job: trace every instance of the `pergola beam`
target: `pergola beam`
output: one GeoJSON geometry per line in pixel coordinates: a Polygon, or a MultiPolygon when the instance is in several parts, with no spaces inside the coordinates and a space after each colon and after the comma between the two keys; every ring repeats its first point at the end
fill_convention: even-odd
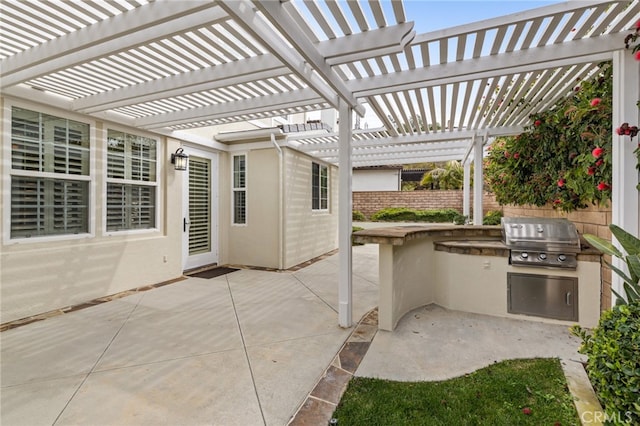
{"type": "Polygon", "coordinates": [[[330,65],[335,65],[364,60],[371,58],[384,56],[403,52],[406,45],[410,43],[416,35],[413,30],[414,22],[405,22],[393,26],[389,26],[360,33],[353,34],[342,37],[319,42],[316,45],[318,52],[326,61],[330,65]]]}
{"type": "MultiPolygon", "coordinates": [[[[406,144],[382,145],[373,141],[353,141],[352,144],[354,155],[378,154],[391,153],[408,153],[406,154],[433,152],[446,152],[452,150],[464,152],[468,145],[468,141],[418,144],[406,144]]],[[[339,148],[332,143],[330,144],[311,144],[298,147],[297,149],[304,152],[322,156],[337,154],[339,148]]]]}
{"type": "MultiPolygon", "coordinates": [[[[247,0],[231,0],[218,3],[242,26],[242,28],[255,38],[262,41],[265,46],[300,78],[312,88],[334,108],[339,109],[339,98],[343,99],[361,115],[364,115],[364,107],[358,104],[357,100],[346,88],[345,84],[330,68],[324,61],[314,45],[281,8],[283,6],[278,2],[264,2],[263,7],[263,12],[275,29],[267,25],[255,11],[254,4],[247,0]],[[291,46],[286,45],[280,35],[286,36],[291,46]],[[301,42],[302,46],[297,45],[296,42],[301,42]],[[298,40],[291,40],[297,36],[298,40]],[[296,34],[292,38],[292,33],[296,34]]],[[[255,5],[260,7],[260,2],[255,5]]]]}
{"type": "Polygon", "coordinates": [[[434,162],[445,162],[455,160],[459,160],[460,156],[444,155],[442,156],[410,156],[390,158],[386,158],[366,159],[354,157],[353,162],[353,167],[381,166],[390,165],[398,165],[415,163],[434,162]]]}
{"type": "Polygon", "coordinates": [[[498,56],[487,56],[393,73],[350,81],[347,86],[359,97],[367,97],[387,93],[391,91],[410,90],[502,76],[506,74],[517,74],[551,68],[557,68],[580,63],[600,62],[606,60],[610,60],[612,56],[611,51],[616,50],[624,46],[622,34],[611,34],[594,38],[579,40],[570,42],[503,53],[498,56]]]}
{"type": "Polygon", "coordinates": [[[599,7],[609,4],[618,3],[618,0],[601,1],[603,0],[583,0],[579,1],[569,1],[561,3],[537,8],[521,12],[518,12],[507,15],[466,24],[421,34],[414,39],[414,44],[431,42],[468,34],[486,31],[503,26],[505,22],[512,24],[524,23],[541,19],[554,15],[564,14],[595,7],[599,7]]]}
{"type": "Polygon", "coordinates": [[[197,108],[145,117],[136,120],[136,125],[141,128],[150,129],[168,127],[187,123],[199,120],[207,120],[220,119],[238,115],[273,111],[281,109],[287,109],[314,104],[323,104],[326,100],[318,96],[311,88],[305,88],[299,90],[269,95],[251,99],[229,102],[197,108]]]}
{"type": "MultiPolygon", "coordinates": [[[[253,4],[260,10],[269,21],[291,45],[304,59],[311,66],[342,100],[346,102],[359,116],[364,116],[365,110],[353,94],[347,87],[344,81],[335,73],[314,44],[307,38],[294,19],[285,10],[286,3],[282,3],[274,1],[259,1],[253,0],[253,4]]],[[[239,0],[231,0],[231,3],[239,2],[239,0]]],[[[339,110],[339,105],[335,104],[334,107],[339,110]]]]}
{"type": "MultiPolygon", "coordinates": [[[[138,104],[150,101],[194,93],[266,79],[289,74],[289,70],[273,55],[267,54],[198,70],[192,72],[174,75],[162,79],[145,82],[129,87],[109,91],[75,100],[73,104],[74,110],[85,113],[90,113],[127,106],[134,102],[138,104]]],[[[317,99],[315,93],[310,99],[317,99]]]]}

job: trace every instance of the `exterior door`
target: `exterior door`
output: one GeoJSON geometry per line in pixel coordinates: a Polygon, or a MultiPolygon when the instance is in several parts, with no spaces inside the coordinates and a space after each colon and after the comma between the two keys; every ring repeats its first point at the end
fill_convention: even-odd
{"type": "Polygon", "coordinates": [[[217,263],[218,259],[217,234],[217,181],[218,155],[193,149],[184,149],[189,152],[188,178],[184,180],[187,186],[184,191],[183,210],[183,270],[191,269],[217,263]]]}

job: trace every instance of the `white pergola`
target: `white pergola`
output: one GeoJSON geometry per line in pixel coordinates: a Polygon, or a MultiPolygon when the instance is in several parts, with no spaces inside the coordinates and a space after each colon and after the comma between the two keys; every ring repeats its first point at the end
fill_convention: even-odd
{"type": "MultiPolygon", "coordinates": [[[[0,4],[0,89],[5,96],[29,99],[103,119],[183,139],[196,140],[185,130],[330,108],[339,110],[339,132],[293,140],[297,149],[340,166],[340,325],[351,325],[351,169],[355,166],[462,160],[466,171],[465,188],[468,195],[470,162],[481,163],[483,147],[491,137],[521,133],[531,114],[543,111],[571,93],[578,82],[591,77],[601,61],[612,60],[614,65],[613,124],[638,121],[639,68],[622,41],[640,17],[640,1],[570,1],[452,28],[421,34],[414,32],[414,20],[429,18],[407,16],[402,1],[272,0],[87,0],[83,1],[5,0],[0,4]],[[373,130],[353,130],[353,113],[363,116],[367,110],[375,114],[384,127],[373,130]]],[[[638,179],[632,145],[614,133],[613,222],[638,234],[638,179]]],[[[482,198],[479,184],[474,197],[474,224],[481,224],[482,198]]],[[[207,140],[209,146],[225,151],[226,145],[207,140]]],[[[476,182],[482,182],[482,167],[475,167],[476,182]]]]}

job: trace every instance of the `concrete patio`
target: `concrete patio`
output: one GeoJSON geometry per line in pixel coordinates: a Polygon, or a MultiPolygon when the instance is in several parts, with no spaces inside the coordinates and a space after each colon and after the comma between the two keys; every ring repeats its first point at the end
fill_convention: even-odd
{"type": "MultiPolygon", "coordinates": [[[[323,424],[334,406],[320,397],[306,399],[323,376],[330,379],[329,365],[345,385],[352,372],[345,374],[335,357],[352,331],[337,326],[337,254],[294,272],[270,272],[244,269],[212,279],[193,278],[2,332],[2,378],[0,423],[4,425],[203,425],[286,425],[301,406],[313,409],[320,403],[324,407],[320,415],[295,418],[295,424],[323,424]]],[[[355,375],[393,378],[403,380],[435,380],[462,374],[501,359],[539,356],[578,359],[576,339],[562,326],[465,314],[431,306],[418,309],[403,318],[395,332],[377,332],[369,324],[369,339],[374,341],[361,350],[364,357],[355,375]]],[[[358,320],[377,304],[377,245],[354,246],[354,320],[358,320]]]]}

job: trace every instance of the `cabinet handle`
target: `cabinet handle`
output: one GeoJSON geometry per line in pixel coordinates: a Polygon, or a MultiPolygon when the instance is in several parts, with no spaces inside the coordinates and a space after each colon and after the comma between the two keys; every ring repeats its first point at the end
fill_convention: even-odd
{"type": "Polygon", "coordinates": [[[572,306],[570,305],[572,305],[571,300],[571,296],[572,296],[571,292],[567,292],[566,295],[566,305],[572,306]]]}

